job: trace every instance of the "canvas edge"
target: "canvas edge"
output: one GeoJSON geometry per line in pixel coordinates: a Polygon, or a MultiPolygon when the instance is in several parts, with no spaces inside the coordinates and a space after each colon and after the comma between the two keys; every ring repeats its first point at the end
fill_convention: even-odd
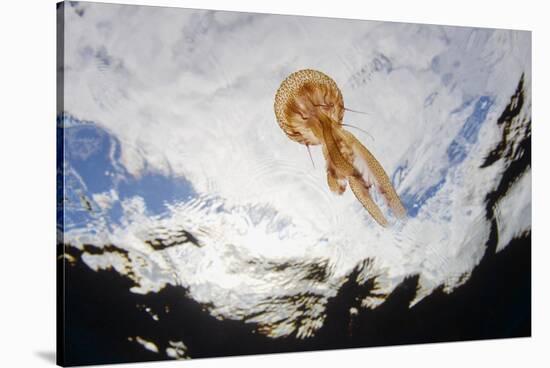
{"type": "Polygon", "coordinates": [[[56,5],[56,364],[60,366],[65,366],[65,290],[66,286],[65,273],[64,240],[63,241],[64,223],[64,204],[63,200],[64,188],[63,174],[64,174],[63,162],[64,156],[64,134],[62,124],[62,119],[64,108],[64,43],[65,21],[65,2],[58,2],[56,5]]]}

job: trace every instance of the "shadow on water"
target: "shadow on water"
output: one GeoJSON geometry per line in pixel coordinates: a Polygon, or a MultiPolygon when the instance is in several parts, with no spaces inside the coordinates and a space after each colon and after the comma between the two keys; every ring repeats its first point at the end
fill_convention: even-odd
{"type": "Polygon", "coordinates": [[[530,233],[521,238],[517,238],[498,254],[489,254],[474,271],[469,281],[449,295],[440,288],[410,309],[409,304],[414,297],[418,281],[417,277],[408,278],[391,293],[385,303],[373,310],[363,310],[357,315],[349,314],[350,308],[357,307],[358,299],[370,285],[357,285],[353,276],[327,304],[325,323],[315,336],[303,340],[292,337],[272,339],[255,332],[257,325],[234,320],[219,320],[210,315],[206,307],[189,297],[183,288],[168,286],[156,294],[140,295],[127,291],[134,283],[114,271],[93,271],[80,261],[66,267],[68,286],[66,290],[65,365],[81,365],[164,360],[169,359],[165,352],[171,341],[185,343],[190,358],[199,358],[364,347],[518,337],[531,336],[531,242],[530,233]],[[158,353],[147,350],[135,341],[136,335],[156,344],[158,353]],[[147,305],[158,317],[156,321],[139,306],[147,305]]]}

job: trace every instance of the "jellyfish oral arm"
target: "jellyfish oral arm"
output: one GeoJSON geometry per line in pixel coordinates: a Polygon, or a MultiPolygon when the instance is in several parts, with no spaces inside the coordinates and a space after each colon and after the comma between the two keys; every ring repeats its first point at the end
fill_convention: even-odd
{"type": "Polygon", "coordinates": [[[334,135],[334,131],[337,124],[329,117],[321,113],[319,116],[319,120],[321,123],[323,135],[323,143],[326,148],[327,154],[331,164],[333,164],[338,175],[345,177],[356,174],[356,171],[352,164],[345,158],[337,144],[334,135]]]}
{"type": "Polygon", "coordinates": [[[364,207],[379,225],[386,227],[388,224],[388,222],[380,209],[376,204],[372,198],[369,192],[369,186],[365,185],[365,181],[353,176],[348,178],[351,190],[364,207]]]}
{"type": "Polygon", "coordinates": [[[322,140],[325,156],[327,160],[327,179],[330,190],[340,195],[345,189],[345,182],[343,186],[340,180],[347,179],[354,194],[380,226],[387,226],[388,222],[381,211],[372,198],[370,190],[375,187],[383,196],[393,213],[399,218],[403,218],[406,212],[388,176],[381,165],[367,148],[351,133],[343,129],[329,117],[321,113],[319,117],[323,134],[322,140]]]}
{"type": "Polygon", "coordinates": [[[368,181],[372,182],[384,197],[393,213],[399,218],[404,218],[406,215],[406,211],[388,176],[381,165],[367,148],[360,143],[351,133],[344,131],[342,132],[347,136],[347,140],[356,154],[356,159],[361,160],[366,165],[367,169],[368,181]]]}
{"type": "Polygon", "coordinates": [[[347,182],[347,178],[337,174],[337,170],[336,168],[328,156],[328,152],[325,146],[323,146],[323,152],[327,165],[327,182],[330,190],[334,193],[340,195],[346,190],[347,182]]]}

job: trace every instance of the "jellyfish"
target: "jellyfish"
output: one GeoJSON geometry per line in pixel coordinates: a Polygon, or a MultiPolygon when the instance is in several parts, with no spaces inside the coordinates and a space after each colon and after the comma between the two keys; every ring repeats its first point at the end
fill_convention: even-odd
{"type": "Polygon", "coordinates": [[[406,212],[386,172],[370,151],[350,132],[344,129],[343,118],[345,109],[341,92],[333,79],[318,70],[306,69],[291,73],[281,84],[276,93],[274,107],[277,122],[288,138],[306,146],[321,145],[326,164],[328,186],[332,192],[341,195],[349,184],[354,195],[377,223],[385,228],[389,222],[371,196],[372,191],[377,190],[384,199],[393,213],[398,218],[405,218],[406,212]]]}

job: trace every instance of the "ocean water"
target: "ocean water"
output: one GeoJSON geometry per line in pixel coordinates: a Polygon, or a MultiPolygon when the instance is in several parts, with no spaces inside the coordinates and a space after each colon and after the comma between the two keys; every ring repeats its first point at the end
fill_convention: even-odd
{"type": "Polygon", "coordinates": [[[67,307],[65,319],[66,359],[76,364],[186,358],[530,335],[531,129],[531,33],[505,30],[86,3],[69,3],[60,8],[64,19],[63,109],[58,116],[58,231],[67,307]],[[281,81],[291,72],[306,68],[318,69],[331,76],[341,88],[346,106],[368,114],[345,113],[344,121],[369,132],[352,131],[384,166],[407,210],[407,218],[383,229],[372,220],[350,191],[338,197],[328,190],[322,152],[312,146],[313,166],[305,147],[290,141],[278,127],[273,110],[274,95],[281,81]]]}

